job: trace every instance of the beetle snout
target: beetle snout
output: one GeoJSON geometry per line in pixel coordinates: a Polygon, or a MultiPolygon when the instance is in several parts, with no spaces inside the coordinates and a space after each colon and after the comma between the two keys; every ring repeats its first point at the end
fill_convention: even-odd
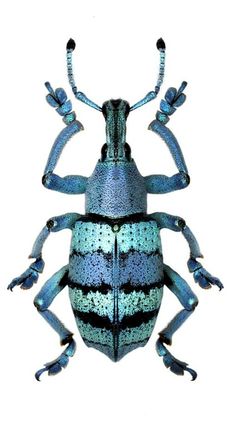
{"type": "Polygon", "coordinates": [[[102,155],[102,159],[106,158],[113,161],[123,161],[127,160],[125,145],[126,143],[126,120],[130,110],[130,106],[128,102],[124,100],[120,99],[112,99],[104,102],[102,108],[102,112],[105,118],[106,124],[106,145],[103,149],[102,155]]]}

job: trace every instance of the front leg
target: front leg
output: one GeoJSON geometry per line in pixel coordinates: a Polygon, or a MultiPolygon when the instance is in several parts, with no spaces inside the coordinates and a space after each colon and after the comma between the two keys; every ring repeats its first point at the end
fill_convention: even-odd
{"type": "Polygon", "coordinates": [[[208,289],[213,285],[217,285],[221,290],[223,286],[222,282],[218,278],[211,275],[196,259],[199,258],[204,258],[201,252],[197,241],[195,237],[183,219],[177,216],[170,215],[162,212],[152,213],[151,215],[157,222],[159,228],[161,229],[165,228],[182,233],[188,244],[190,249],[190,258],[187,263],[189,271],[193,273],[194,281],[199,284],[201,288],[208,289]]]}
{"type": "Polygon", "coordinates": [[[45,83],[46,87],[49,91],[49,93],[46,98],[48,103],[55,108],[58,114],[63,117],[63,121],[67,125],[60,133],[56,139],[51,150],[43,175],[42,182],[45,187],[49,189],[68,194],[80,194],[84,193],[86,189],[87,179],[86,177],[78,175],[71,175],[63,177],[63,178],[54,173],[54,170],[62,152],[65,146],[72,136],[84,129],[83,126],[76,118],[75,112],[71,111],[72,107],[71,101],[67,99],[66,92],[61,88],[59,88],[54,91],[49,83],[45,83]]]}
{"type": "Polygon", "coordinates": [[[174,88],[169,88],[165,95],[165,100],[162,100],[160,106],[161,111],[157,111],[156,118],[149,126],[149,129],[159,135],[164,141],[168,147],[176,165],[178,170],[178,173],[170,177],[163,175],[150,175],[145,177],[146,188],[148,193],[152,193],[157,194],[166,193],[185,188],[189,185],[190,179],[185,161],[181,149],[177,140],[173,133],[165,125],[169,120],[169,116],[175,112],[177,107],[181,106],[187,97],[182,93],[187,84],[186,82],[183,82],[178,90],[174,88]]]}
{"type": "Polygon", "coordinates": [[[41,231],[36,239],[29,258],[37,259],[29,266],[29,268],[18,277],[14,278],[8,286],[8,289],[12,290],[15,286],[19,285],[23,289],[28,289],[32,287],[34,283],[37,283],[39,274],[43,272],[44,266],[44,262],[42,258],[42,251],[44,243],[48,237],[51,232],[56,232],[65,229],[73,229],[75,222],[79,219],[80,215],[76,213],[68,213],[63,215],[54,217],[48,220],[45,227],[41,231]]]}

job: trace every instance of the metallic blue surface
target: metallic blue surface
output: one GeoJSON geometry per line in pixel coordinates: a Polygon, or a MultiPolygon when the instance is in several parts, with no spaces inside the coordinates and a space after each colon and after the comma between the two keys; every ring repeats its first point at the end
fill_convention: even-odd
{"type": "Polygon", "coordinates": [[[144,179],[139,172],[134,161],[130,162],[123,161],[115,162],[99,161],[96,166],[94,171],[89,179],[88,178],[85,196],[86,204],[85,203],[86,213],[93,213],[116,218],[132,214],[146,212],[147,208],[147,196],[144,179]]]}
{"type": "Polygon", "coordinates": [[[172,344],[172,336],[182,325],[189,317],[193,312],[198,303],[198,300],[196,296],[192,291],[184,279],[172,269],[166,265],[164,267],[164,281],[166,285],[177,297],[184,308],[173,318],[166,328],[162,330],[159,334],[159,338],[156,343],[156,349],[159,356],[163,357],[163,361],[166,367],[171,369],[170,370],[174,373],[178,375],[183,375],[185,371],[189,372],[192,376],[192,380],[195,380],[198,374],[193,370],[187,367],[189,365],[177,359],[168,351],[164,345],[164,343],[170,345],[172,344]]]}
{"type": "Polygon", "coordinates": [[[96,348],[109,356],[113,361],[117,361],[130,351],[147,343],[153,329],[162,299],[163,269],[160,238],[156,224],[153,220],[146,217],[134,222],[131,218],[124,223],[120,220],[112,225],[98,219],[94,221],[93,217],[88,216],[78,220],[73,231],[68,276],[71,303],[81,335],[87,345],[96,348]]]}
{"type": "Polygon", "coordinates": [[[165,126],[178,107],[182,105],[186,98],[183,92],[187,84],[183,82],[178,89],[170,87],[161,101],[159,110],[149,128],[164,140],[179,172],[169,177],[161,174],[156,174],[142,177],[131,155],[131,150],[126,141],[126,121],[129,113],[156,98],[164,77],[165,55],[165,43],[161,38],[157,42],[157,47],[160,52],[160,62],[159,73],[155,89],[131,107],[127,101],[120,99],[105,101],[101,107],[86,97],[83,92],[78,92],[73,73],[72,62],[72,54],[76,43],[70,38],[67,45],[67,68],[69,82],[77,99],[102,112],[106,123],[106,141],[101,150],[101,155],[91,176],[69,175],[61,178],[54,171],[65,146],[72,137],[83,129],[63,88],[53,89],[49,82],[45,83],[48,93],[46,100],[62,118],[66,126],[59,134],[52,147],[45,169],[42,181],[45,188],[68,194],[85,194],[85,215],[70,213],[50,218],[37,237],[29,257],[36,260],[18,277],[13,279],[8,287],[11,291],[17,284],[23,289],[28,289],[37,283],[39,274],[43,272],[44,262],[42,255],[43,246],[50,233],[70,228],[72,235],[69,262],[49,279],[35,298],[34,303],[39,313],[60,337],[60,343],[67,346],[59,357],[47,364],[35,374],[37,381],[44,371],[53,376],[66,367],[76,348],[72,334],[49,308],[54,298],[68,285],[72,308],[79,331],[86,345],[102,352],[114,361],[118,361],[129,352],[146,344],[152,334],[161,304],[164,284],[178,299],[183,308],[160,333],[156,345],[157,353],[161,356],[166,367],[179,376],[189,371],[193,381],[198,376],[186,363],[177,359],[165,348],[172,343],[172,337],[193,312],[198,302],[197,298],[185,280],[176,272],[163,262],[160,232],[163,228],[182,233],[189,246],[190,256],[187,265],[196,283],[206,289],[216,284],[221,290],[223,286],[219,279],[211,275],[196,259],[203,257],[196,239],[183,218],[162,212],[147,215],[147,193],[162,194],[182,189],[188,186],[190,180],[187,168],[179,143],[170,129],[165,126]]]}
{"type": "Polygon", "coordinates": [[[62,151],[65,145],[69,140],[74,135],[80,131],[83,127],[81,123],[77,121],[74,121],[69,125],[64,128],[60,133],[55,141],[50,154],[49,155],[48,161],[45,168],[45,173],[52,172],[54,169],[58,161],[62,151]]]}
{"type": "Polygon", "coordinates": [[[188,226],[185,226],[182,232],[189,245],[190,249],[190,253],[191,257],[198,258],[196,257],[203,258],[203,256],[200,250],[200,248],[197,241],[195,237],[191,231],[188,226]]]}
{"type": "Polygon", "coordinates": [[[182,152],[179,145],[177,140],[172,132],[164,125],[156,120],[155,120],[149,125],[149,129],[151,130],[157,134],[164,140],[168,147],[170,151],[178,170],[187,173],[187,169],[182,152]]]}
{"type": "Polygon", "coordinates": [[[65,327],[62,322],[58,319],[56,315],[48,309],[55,297],[62,291],[66,284],[65,277],[68,272],[68,265],[67,265],[53,275],[44,285],[41,290],[35,298],[34,303],[40,314],[54,330],[59,334],[60,340],[61,345],[69,344],[67,347],[58,358],[49,363],[45,364],[44,368],[36,372],[35,376],[38,381],[41,375],[44,371],[47,371],[49,375],[54,375],[60,372],[66,366],[69,361],[69,357],[73,356],[75,351],[75,343],[72,337],[72,333],[67,329],[65,327]]]}

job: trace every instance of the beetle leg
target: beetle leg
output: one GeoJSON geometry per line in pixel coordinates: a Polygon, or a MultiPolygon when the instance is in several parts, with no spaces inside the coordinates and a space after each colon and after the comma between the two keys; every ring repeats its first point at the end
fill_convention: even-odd
{"type": "Polygon", "coordinates": [[[215,277],[208,272],[195,258],[203,258],[200,248],[196,239],[194,235],[190,229],[186,224],[183,218],[162,212],[157,212],[150,215],[151,217],[155,219],[158,225],[159,229],[166,228],[177,232],[181,232],[187,242],[189,246],[190,252],[190,258],[187,263],[189,271],[194,274],[193,275],[195,282],[199,284],[201,288],[208,289],[213,285],[217,285],[221,290],[223,287],[223,285],[219,278],[215,277]]]}
{"type": "Polygon", "coordinates": [[[83,194],[86,188],[87,178],[79,175],[72,175],[61,177],[54,173],[55,168],[63,150],[68,141],[77,133],[84,129],[83,126],[76,118],[75,112],[71,112],[72,108],[71,101],[67,100],[66,92],[61,88],[54,90],[48,81],[45,85],[49,93],[46,97],[47,102],[53,107],[56,108],[57,113],[63,117],[63,121],[67,126],[60,132],[55,141],[50,152],[42,180],[43,184],[46,188],[68,194],[83,194]]]}
{"type": "Polygon", "coordinates": [[[85,192],[87,179],[86,177],[78,175],[72,175],[61,177],[54,173],[55,168],[59,158],[65,146],[71,137],[77,133],[83,128],[79,121],[74,120],[71,124],[65,127],[60,133],[56,139],[49,155],[42,180],[44,186],[49,189],[68,194],[82,194],[85,192]]]}
{"type": "Polygon", "coordinates": [[[64,368],[66,367],[69,361],[69,357],[73,356],[75,352],[76,346],[75,342],[72,337],[73,334],[68,330],[56,316],[55,314],[51,312],[48,308],[54,299],[63,289],[67,285],[68,265],[67,265],[53,275],[44,285],[41,290],[34,299],[34,303],[37,309],[40,314],[48,323],[59,335],[61,345],[68,345],[58,358],[46,364],[43,368],[36,372],[35,376],[37,380],[40,380],[40,377],[43,372],[47,371],[49,375],[54,375],[60,372],[64,368]]]}
{"type": "Polygon", "coordinates": [[[192,380],[195,380],[198,374],[193,370],[189,368],[187,364],[177,359],[166,349],[165,344],[171,345],[172,341],[172,336],[182,325],[189,317],[193,312],[198,303],[198,300],[196,296],[192,291],[187,283],[181,276],[168,266],[164,264],[164,282],[167,287],[175,294],[184,308],[173,318],[166,328],[162,330],[159,334],[160,336],[156,344],[156,348],[158,355],[163,357],[163,361],[166,367],[171,369],[170,370],[174,373],[178,375],[183,375],[185,371],[189,372],[192,376],[192,380]]]}
{"type": "Polygon", "coordinates": [[[159,194],[166,193],[185,188],[189,185],[190,179],[184,157],[179,144],[176,138],[170,129],[165,125],[169,120],[169,116],[173,114],[179,106],[183,104],[186,98],[186,96],[182,93],[187,84],[186,82],[183,82],[178,90],[174,88],[169,88],[165,95],[165,100],[161,100],[160,109],[156,114],[156,119],[149,124],[149,129],[158,135],[163,139],[167,146],[178,170],[178,173],[170,177],[163,175],[150,175],[145,177],[146,188],[148,193],[159,194]]]}
{"type": "Polygon", "coordinates": [[[22,289],[29,289],[38,282],[39,273],[42,273],[44,268],[44,261],[42,258],[42,252],[44,244],[51,232],[56,232],[65,229],[73,229],[75,223],[79,219],[80,215],[76,213],[69,213],[62,215],[53,217],[48,220],[46,225],[41,231],[37,237],[35,241],[29,258],[37,259],[18,277],[14,278],[8,286],[8,289],[12,290],[16,285],[20,285],[22,289]]]}
{"type": "Polygon", "coordinates": [[[170,129],[157,120],[154,120],[148,128],[160,136],[164,140],[168,147],[176,165],[179,172],[176,174],[170,177],[163,175],[150,175],[145,177],[146,188],[148,193],[159,194],[166,193],[185,188],[189,185],[190,179],[185,161],[179,144],[176,138],[170,129]]]}

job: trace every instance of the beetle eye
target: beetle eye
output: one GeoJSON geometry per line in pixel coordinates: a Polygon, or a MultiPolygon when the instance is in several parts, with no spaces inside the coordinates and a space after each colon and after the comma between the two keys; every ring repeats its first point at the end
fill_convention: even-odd
{"type": "Polygon", "coordinates": [[[105,102],[102,106],[102,112],[104,116],[105,120],[107,118],[107,114],[105,102]]]}
{"type": "Polygon", "coordinates": [[[125,148],[125,156],[129,162],[130,160],[131,162],[131,149],[128,143],[125,143],[124,150],[125,148]]]}
{"type": "Polygon", "coordinates": [[[127,118],[129,114],[130,110],[130,106],[127,102],[125,112],[125,117],[127,118]]]}
{"type": "Polygon", "coordinates": [[[101,153],[101,161],[102,163],[105,159],[107,155],[107,143],[106,143],[102,146],[101,153]]]}

